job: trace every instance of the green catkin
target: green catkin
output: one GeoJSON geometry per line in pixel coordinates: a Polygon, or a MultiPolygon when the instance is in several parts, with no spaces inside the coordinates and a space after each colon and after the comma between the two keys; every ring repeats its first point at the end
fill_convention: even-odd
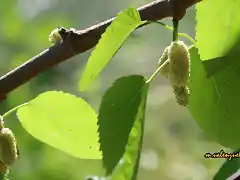
{"type": "Polygon", "coordinates": [[[18,152],[15,138],[11,130],[7,128],[4,128],[0,130],[0,159],[3,164],[7,166],[11,166],[18,158],[18,152]]]}
{"type": "Polygon", "coordinates": [[[9,168],[19,157],[19,151],[17,147],[17,143],[13,134],[11,130],[7,128],[4,128],[4,120],[2,116],[0,116],[0,180],[8,180],[7,176],[9,172],[9,168]]]}
{"type": "Polygon", "coordinates": [[[181,41],[173,41],[169,47],[168,58],[170,62],[169,63],[169,73],[168,78],[172,85],[175,86],[180,87],[187,86],[190,72],[190,57],[187,46],[181,41]]]}
{"type": "Polygon", "coordinates": [[[186,86],[181,87],[173,86],[173,91],[175,95],[176,100],[179,105],[186,106],[188,105],[188,98],[190,94],[189,91],[188,87],[186,86]]]}
{"type": "Polygon", "coordinates": [[[164,50],[163,54],[158,63],[160,67],[164,62],[168,61],[165,66],[164,65],[160,71],[159,71],[161,75],[162,75],[167,78],[170,82],[173,88],[173,91],[178,104],[181,105],[186,106],[188,103],[188,98],[190,94],[188,87],[188,83],[190,72],[190,55],[188,49],[188,47],[181,41],[173,41],[170,46],[169,46],[164,50]]]}
{"type": "MultiPolygon", "coordinates": [[[[168,47],[164,50],[163,54],[159,60],[158,65],[161,66],[164,62],[168,60],[168,47]]],[[[168,77],[169,71],[169,60],[164,67],[163,65],[163,68],[159,71],[161,75],[165,76],[163,77],[168,77]]]]}

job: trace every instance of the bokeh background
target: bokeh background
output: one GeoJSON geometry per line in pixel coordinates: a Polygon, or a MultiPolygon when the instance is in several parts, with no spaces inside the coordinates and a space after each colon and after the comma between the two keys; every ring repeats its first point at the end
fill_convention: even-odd
{"type": "MultiPolygon", "coordinates": [[[[196,124],[187,109],[179,106],[176,102],[170,85],[167,80],[159,75],[151,86],[148,98],[144,141],[140,168],[138,176],[138,180],[210,180],[224,161],[223,159],[205,159],[203,155],[207,152],[218,152],[222,149],[226,150],[217,143],[207,137],[196,124]]],[[[115,16],[119,11],[130,6],[138,7],[152,1],[150,0],[67,0],[1,0],[0,5],[0,75],[3,75],[42,51],[52,45],[48,41],[48,34],[59,25],[69,28],[83,29],[115,16]]],[[[159,25],[153,24],[137,30],[132,34],[101,75],[92,86],[90,91],[86,93],[79,93],[77,85],[83,69],[92,50],[77,56],[39,75],[17,89],[8,96],[7,100],[0,104],[0,110],[1,114],[14,107],[30,100],[39,94],[49,90],[62,90],[82,97],[93,106],[97,112],[102,95],[115,79],[125,75],[134,74],[139,74],[149,77],[157,69],[157,62],[166,46],[170,44],[173,34],[159,25]]],[[[10,169],[9,180],[81,180],[86,174],[96,174],[103,175],[101,161],[90,161],[73,158],[69,155],[42,143],[35,139],[24,130],[14,114],[6,119],[5,123],[15,134],[20,147],[21,159],[10,169]]],[[[195,38],[195,7],[191,7],[184,18],[180,23],[180,30],[195,38]]],[[[162,21],[171,25],[171,18],[162,21]]],[[[190,41],[183,39],[187,45],[191,45],[190,41]]]]}

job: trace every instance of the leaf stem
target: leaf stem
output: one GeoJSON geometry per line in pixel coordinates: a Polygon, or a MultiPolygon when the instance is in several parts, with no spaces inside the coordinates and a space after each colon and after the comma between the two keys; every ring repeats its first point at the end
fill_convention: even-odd
{"type": "Polygon", "coordinates": [[[174,19],[173,19],[173,41],[178,41],[179,37],[178,36],[178,27],[179,21],[174,19]]]}
{"type": "MultiPolygon", "coordinates": [[[[166,25],[166,24],[159,21],[150,21],[150,23],[156,23],[161,25],[167,29],[173,31],[174,29],[174,28],[168,25],[166,25]]],[[[191,41],[195,46],[196,42],[193,38],[188,35],[184,33],[178,33],[178,36],[181,36],[186,38],[190,41],[191,41]]]]}
{"type": "Polygon", "coordinates": [[[3,115],[2,114],[2,118],[6,118],[8,116],[12,113],[16,111],[20,108],[24,106],[28,105],[28,103],[23,103],[25,104],[22,104],[18,106],[15,107],[7,112],[3,115]]]}
{"type": "Polygon", "coordinates": [[[147,83],[151,83],[152,81],[155,77],[166,64],[167,62],[168,64],[168,60],[166,60],[162,65],[158,67],[158,68],[146,82],[147,83]]]}

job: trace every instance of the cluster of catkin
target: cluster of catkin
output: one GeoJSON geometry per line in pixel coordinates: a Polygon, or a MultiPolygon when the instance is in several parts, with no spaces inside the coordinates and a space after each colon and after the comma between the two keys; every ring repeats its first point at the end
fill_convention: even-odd
{"type": "Polygon", "coordinates": [[[18,159],[19,153],[16,140],[12,132],[9,128],[4,128],[4,124],[3,119],[0,115],[0,173],[8,173],[9,167],[18,159]]]}

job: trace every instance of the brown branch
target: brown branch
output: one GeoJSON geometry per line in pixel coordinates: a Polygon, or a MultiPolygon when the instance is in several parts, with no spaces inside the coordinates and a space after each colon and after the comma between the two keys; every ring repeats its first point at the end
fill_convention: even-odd
{"type": "MultiPolygon", "coordinates": [[[[20,66],[5,75],[0,78],[0,102],[5,99],[7,94],[18,87],[37,75],[42,72],[72,57],[76,55],[84,52],[94,47],[109,24],[110,24],[114,18],[93,26],[84,30],[80,30],[76,33],[72,33],[66,40],[59,44],[51,47],[47,49],[20,66]]],[[[182,19],[185,14],[187,8],[201,1],[202,0],[158,0],[139,8],[138,9],[142,20],[150,20],[148,21],[159,20],[168,17],[172,17],[178,20],[182,19]]]]}

